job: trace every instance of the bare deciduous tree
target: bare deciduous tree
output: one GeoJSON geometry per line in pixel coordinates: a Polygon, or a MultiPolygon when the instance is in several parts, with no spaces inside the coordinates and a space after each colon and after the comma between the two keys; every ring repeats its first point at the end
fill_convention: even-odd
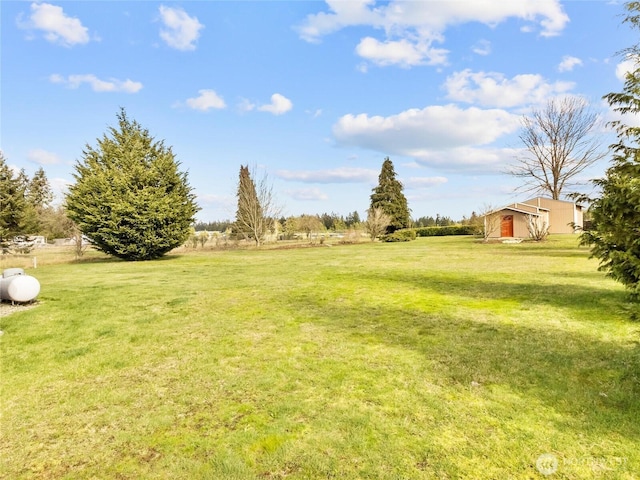
{"type": "Polygon", "coordinates": [[[392,217],[384,212],[384,210],[380,207],[375,208],[370,208],[367,213],[367,219],[365,222],[365,228],[371,239],[373,242],[378,237],[386,232],[387,228],[392,223],[392,217]]]}
{"type": "Polygon", "coordinates": [[[307,239],[311,239],[313,235],[325,230],[325,227],[323,223],[317,215],[308,215],[304,214],[297,217],[291,217],[286,220],[286,227],[285,227],[289,234],[294,235],[300,233],[304,233],[307,239]]]}
{"type": "Polygon", "coordinates": [[[251,175],[255,176],[255,172],[250,172],[248,166],[241,166],[237,195],[238,203],[235,226],[238,232],[248,238],[254,240],[256,246],[260,246],[267,232],[275,228],[276,220],[280,215],[282,208],[277,204],[272,185],[265,174],[255,182],[251,175]]]}
{"type": "Polygon", "coordinates": [[[83,256],[88,247],[89,243],[85,238],[79,228],[74,224],[74,227],[72,237],[74,248],[74,252],[76,259],[78,259],[83,256]]]}
{"type": "Polygon", "coordinates": [[[522,129],[519,136],[525,148],[525,153],[517,158],[516,162],[507,173],[525,180],[521,190],[547,193],[554,199],[558,200],[566,187],[579,185],[575,177],[606,155],[594,134],[598,121],[598,116],[590,110],[586,101],[576,97],[565,97],[567,98],[549,100],[543,109],[534,109],[529,116],[524,116],[522,120],[522,129]]]}
{"type": "Polygon", "coordinates": [[[549,226],[546,221],[540,219],[540,217],[529,214],[525,216],[527,224],[527,229],[531,238],[537,241],[541,241],[545,240],[548,235],[549,231],[549,226]]]}
{"type": "Polygon", "coordinates": [[[204,231],[206,232],[200,232],[200,234],[198,236],[198,240],[200,244],[201,248],[204,248],[204,245],[208,242],[209,238],[209,236],[208,232],[204,231]]]}
{"type": "Polygon", "coordinates": [[[482,222],[481,230],[484,242],[488,242],[491,235],[496,229],[500,227],[501,218],[498,212],[495,212],[496,208],[491,205],[484,205],[480,213],[479,218],[481,218],[483,223],[482,222]]]}

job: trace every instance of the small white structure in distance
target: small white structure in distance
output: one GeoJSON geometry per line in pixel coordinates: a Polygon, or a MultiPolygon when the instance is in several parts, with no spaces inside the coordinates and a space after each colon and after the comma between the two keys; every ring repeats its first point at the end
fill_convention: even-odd
{"type": "Polygon", "coordinates": [[[25,274],[23,269],[19,268],[10,268],[4,270],[0,279],[0,301],[5,300],[22,303],[34,300],[38,295],[40,291],[40,284],[36,278],[25,274]]]}

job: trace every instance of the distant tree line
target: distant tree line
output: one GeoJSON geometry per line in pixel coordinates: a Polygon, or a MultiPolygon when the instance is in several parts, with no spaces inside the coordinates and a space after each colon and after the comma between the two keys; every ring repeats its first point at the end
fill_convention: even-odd
{"type": "Polygon", "coordinates": [[[444,226],[454,225],[462,222],[457,222],[453,220],[447,216],[441,216],[437,213],[435,217],[431,216],[426,216],[420,217],[413,222],[413,227],[421,227],[444,226]]]}
{"type": "Polygon", "coordinates": [[[205,231],[212,231],[225,232],[233,226],[234,222],[231,220],[222,220],[218,221],[203,222],[201,221],[195,223],[194,228],[196,232],[205,231]]]}
{"type": "MultiPolygon", "coordinates": [[[[341,232],[354,228],[362,228],[364,223],[356,210],[344,216],[334,212],[329,213],[325,212],[321,214],[303,214],[299,216],[281,216],[278,220],[279,226],[285,226],[287,222],[291,223],[292,219],[309,218],[316,218],[322,226],[324,231],[341,232]]],[[[417,228],[440,226],[467,225],[473,225],[483,220],[474,210],[469,217],[463,216],[461,220],[454,220],[448,216],[441,216],[437,214],[434,216],[423,216],[411,221],[409,226],[417,228]]],[[[195,231],[215,231],[224,232],[232,228],[234,222],[231,220],[206,221],[198,221],[194,226],[195,231]]]]}
{"type": "MultiPolygon", "coordinates": [[[[300,217],[306,216],[315,217],[321,222],[325,230],[338,232],[354,228],[361,227],[363,222],[357,210],[344,216],[333,212],[329,213],[325,212],[321,214],[302,214],[300,217]]],[[[474,210],[469,217],[463,216],[461,220],[454,220],[448,216],[441,216],[437,214],[435,216],[423,216],[411,221],[410,226],[418,228],[423,227],[441,226],[464,225],[474,224],[481,219],[474,210]]],[[[208,221],[210,222],[199,221],[195,223],[194,228],[197,231],[215,231],[224,232],[232,227],[234,222],[231,220],[208,221]]],[[[277,220],[282,226],[291,218],[297,218],[294,216],[287,217],[282,216],[277,220]]]]}
{"type": "Polygon", "coordinates": [[[328,213],[323,213],[317,216],[327,231],[343,231],[352,228],[358,227],[361,223],[361,219],[359,214],[356,210],[344,216],[334,212],[328,213]]]}

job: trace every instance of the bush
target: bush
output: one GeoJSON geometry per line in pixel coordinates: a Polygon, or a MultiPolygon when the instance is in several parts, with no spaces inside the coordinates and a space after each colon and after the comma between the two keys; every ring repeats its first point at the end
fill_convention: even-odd
{"type": "Polygon", "coordinates": [[[462,235],[473,235],[477,234],[477,228],[473,225],[454,225],[450,226],[443,226],[423,227],[415,229],[415,232],[418,237],[441,236],[462,235]]]}
{"type": "Polygon", "coordinates": [[[381,236],[380,239],[385,242],[402,242],[411,241],[416,239],[416,229],[401,229],[395,231],[392,233],[381,236]]]}

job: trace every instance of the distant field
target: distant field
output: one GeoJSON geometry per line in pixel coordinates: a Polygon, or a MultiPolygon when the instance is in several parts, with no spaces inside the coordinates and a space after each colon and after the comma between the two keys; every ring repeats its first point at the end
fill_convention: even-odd
{"type": "Polygon", "coordinates": [[[640,478],[640,323],[629,321],[623,288],[596,271],[597,264],[572,236],[557,236],[542,244],[482,244],[470,237],[434,237],[401,244],[367,243],[314,248],[186,252],[153,262],[120,262],[91,251],[83,261],[73,262],[73,252],[37,253],[38,268],[27,271],[39,279],[42,289],[37,307],[0,317],[2,405],[0,453],[0,478],[13,479],[200,479],[430,479],[640,478]]]}

